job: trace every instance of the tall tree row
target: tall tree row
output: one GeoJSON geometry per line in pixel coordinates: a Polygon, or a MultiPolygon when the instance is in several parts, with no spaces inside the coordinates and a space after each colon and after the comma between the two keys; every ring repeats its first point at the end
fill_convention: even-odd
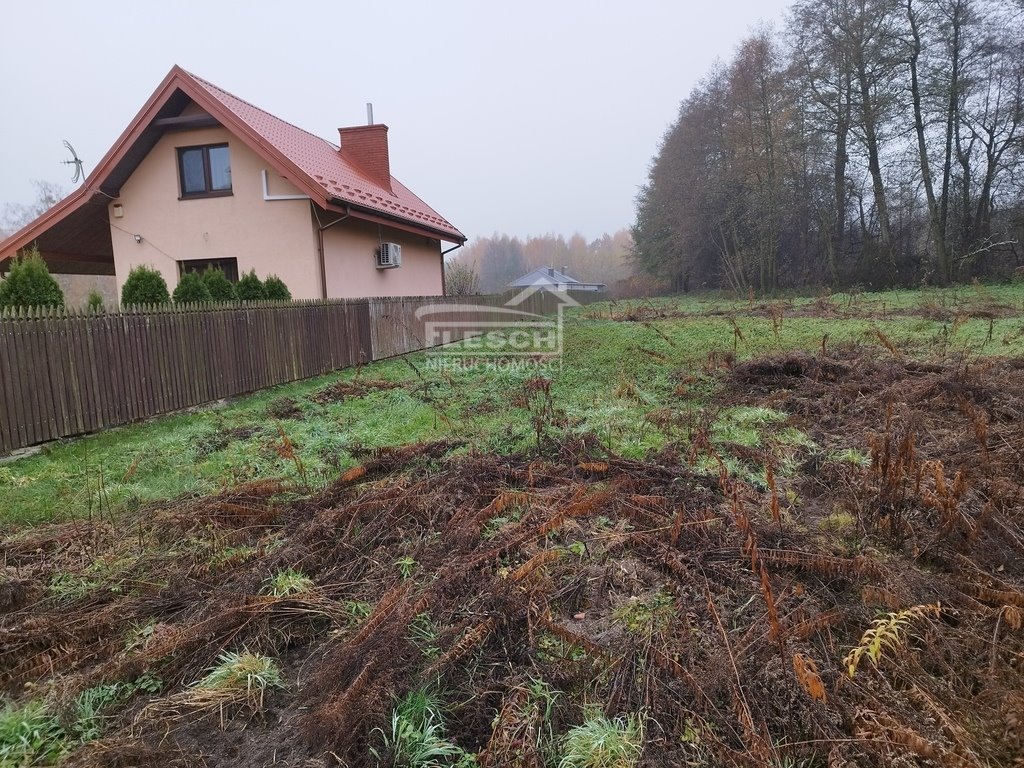
{"type": "Polygon", "coordinates": [[[702,286],[769,292],[779,287],[808,284],[883,286],[924,282],[945,283],[981,275],[1007,275],[1024,263],[1024,22],[1022,3],[1008,0],[796,0],[781,31],[759,29],[740,45],[729,62],[717,65],[681,104],[678,118],[666,134],[637,200],[634,258],[641,269],[681,290],[702,286]]]}

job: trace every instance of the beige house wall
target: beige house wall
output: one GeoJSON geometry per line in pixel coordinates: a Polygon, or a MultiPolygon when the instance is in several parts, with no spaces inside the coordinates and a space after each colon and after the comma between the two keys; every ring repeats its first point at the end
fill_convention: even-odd
{"type": "Polygon", "coordinates": [[[169,132],[162,137],[122,187],[120,197],[109,204],[109,210],[118,294],[132,267],[146,264],[162,272],[171,290],[178,284],[179,260],[236,258],[240,275],[254,268],[260,279],[275,273],[286,283],[295,299],[321,298],[320,276],[315,231],[312,225],[309,200],[264,201],[261,171],[268,168],[270,195],[298,194],[298,190],[268,167],[265,162],[223,127],[169,132]],[[222,143],[229,144],[233,194],[228,196],[180,200],[177,147],[222,143]],[[113,205],[121,204],[124,216],[115,219],[113,205]],[[135,234],[142,236],[141,244],[136,242],[135,234]]]}
{"type": "Polygon", "coordinates": [[[343,298],[375,296],[402,296],[439,295],[443,293],[442,266],[440,241],[356,219],[348,219],[326,229],[323,234],[326,281],[330,298],[343,298]],[[402,246],[402,266],[390,269],[377,269],[375,254],[380,242],[394,242],[402,246]]]}

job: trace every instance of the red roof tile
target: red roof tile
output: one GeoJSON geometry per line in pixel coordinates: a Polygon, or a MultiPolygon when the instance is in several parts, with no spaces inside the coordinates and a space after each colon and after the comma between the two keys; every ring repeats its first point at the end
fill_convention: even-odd
{"type": "Polygon", "coordinates": [[[183,72],[198,85],[310,178],[311,182],[323,187],[329,197],[389,216],[427,227],[450,236],[459,241],[465,240],[465,236],[453,225],[392,176],[392,190],[383,189],[357,167],[342,157],[338,146],[276,117],[242,99],[191,73],[183,72]]]}

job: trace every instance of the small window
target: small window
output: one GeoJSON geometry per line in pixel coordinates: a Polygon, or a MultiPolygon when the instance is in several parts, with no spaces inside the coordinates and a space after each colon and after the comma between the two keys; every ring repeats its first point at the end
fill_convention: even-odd
{"type": "Polygon", "coordinates": [[[230,195],[232,191],[229,149],[227,144],[178,148],[178,159],[181,195],[182,198],[230,195]]]}
{"type": "Polygon", "coordinates": [[[179,262],[179,269],[181,275],[194,272],[200,273],[204,272],[209,267],[221,270],[230,282],[238,282],[238,272],[237,259],[232,258],[216,259],[186,260],[179,262]]]}

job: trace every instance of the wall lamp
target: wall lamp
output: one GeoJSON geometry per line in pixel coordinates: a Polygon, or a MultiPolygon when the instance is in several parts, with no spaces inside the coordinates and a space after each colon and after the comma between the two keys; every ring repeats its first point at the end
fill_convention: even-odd
{"type": "Polygon", "coordinates": [[[139,234],[134,234],[133,236],[137,244],[141,244],[143,239],[141,235],[139,234]]]}

